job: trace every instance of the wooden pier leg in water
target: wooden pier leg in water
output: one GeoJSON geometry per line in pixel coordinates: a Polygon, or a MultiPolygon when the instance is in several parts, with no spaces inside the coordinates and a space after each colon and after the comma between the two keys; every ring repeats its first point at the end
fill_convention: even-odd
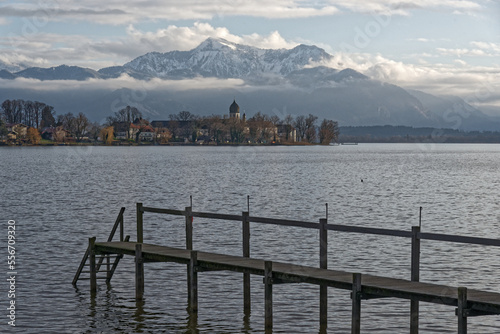
{"type": "Polygon", "coordinates": [[[465,314],[467,307],[467,288],[465,287],[459,287],[458,290],[458,306],[457,310],[458,324],[458,334],[467,334],[467,321],[466,312],[465,314]]]}
{"type": "Polygon", "coordinates": [[[198,309],[198,283],[196,267],[197,267],[197,251],[191,251],[191,255],[190,259],[189,268],[191,280],[189,290],[190,290],[189,297],[190,297],[189,302],[189,307],[191,312],[193,313],[197,313],[198,309]]]}
{"type": "Polygon", "coordinates": [[[361,291],[361,273],[354,273],[353,276],[352,302],[352,319],[351,334],[360,334],[361,330],[360,331],[361,313],[361,295],[360,297],[361,291]]]}
{"type": "Polygon", "coordinates": [[[142,301],[143,297],[144,289],[144,262],[142,254],[142,244],[137,243],[135,249],[135,263],[136,263],[135,267],[136,293],[136,300],[141,301],[142,301]]]}
{"type": "MultiPolygon", "coordinates": [[[[242,229],[243,257],[250,257],[250,226],[248,218],[249,216],[249,212],[243,212],[242,215],[243,219],[242,220],[242,229]]],[[[251,310],[251,301],[250,278],[250,274],[244,272],[243,277],[243,286],[244,308],[244,314],[247,318],[250,314],[251,310]]]]}
{"type": "MultiPolygon", "coordinates": [[[[319,231],[320,241],[320,268],[327,269],[328,267],[327,263],[328,255],[327,256],[328,248],[327,229],[326,227],[327,223],[327,219],[320,219],[320,227],[319,231]]],[[[320,287],[320,332],[326,332],[328,320],[328,289],[326,285],[322,284],[320,287]]]]}
{"type": "Polygon", "coordinates": [[[273,316],[272,293],[272,261],[265,261],[265,271],[264,275],[265,291],[265,326],[266,332],[272,331],[273,323],[273,316]]]}
{"type": "MultiPolygon", "coordinates": [[[[192,250],[193,248],[193,224],[192,207],[185,207],[185,217],[186,239],[186,249],[188,250],[192,250]]],[[[191,289],[190,291],[191,283],[191,277],[189,265],[187,265],[187,284],[188,296],[188,300],[191,300],[191,289]]]]}
{"type": "MultiPolygon", "coordinates": [[[[412,226],[412,238],[411,261],[411,281],[419,282],[419,276],[420,254],[420,240],[419,236],[420,230],[420,226],[412,226]]],[[[412,300],[410,303],[410,334],[418,334],[419,330],[419,301],[412,300]]]]}
{"type": "Polygon", "coordinates": [[[141,203],[136,203],[137,226],[137,242],[139,243],[143,243],[143,208],[142,210],[143,204],[141,203]]]}
{"type": "Polygon", "coordinates": [[[95,245],[96,237],[91,237],[93,238],[89,238],[89,251],[90,273],[90,289],[91,295],[95,295],[97,291],[97,278],[95,249],[95,245]]]}

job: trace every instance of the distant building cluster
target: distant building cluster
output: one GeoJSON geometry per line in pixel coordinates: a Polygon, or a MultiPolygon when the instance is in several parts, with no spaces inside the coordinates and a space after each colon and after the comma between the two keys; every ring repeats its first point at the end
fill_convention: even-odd
{"type": "Polygon", "coordinates": [[[282,120],[258,113],[247,120],[246,114],[241,115],[239,106],[234,99],[232,103],[229,107],[229,113],[221,116],[215,115],[201,118],[186,112],[182,112],[177,115],[171,115],[170,120],[155,120],[151,122],[151,126],[158,130],[168,130],[172,136],[172,141],[198,143],[198,144],[249,143],[259,143],[263,144],[274,143],[295,143],[297,140],[297,132],[292,124],[285,124],[282,120]]]}
{"type": "Polygon", "coordinates": [[[234,99],[229,108],[229,113],[204,117],[200,117],[185,110],[169,116],[169,120],[157,120],[149,121],[143,118],[138,108],[127,106],[108,118],[105,126],[90,122],[82,112],[75,116],[70,113],[59,115],[56,120],[53,108],[41,103],[21,100],[5,101],[2,105],[2,117],[0,117],[0,143],[21,144],[38,144],[44,140],[44,144],[55,143],[102,142],[109,144],[154,143],[158,144],[177,143],[184,143],[214,145],[225,144],[265,144],[305,142],[310,143],[329,143],[338,137],[338,127],[336,122],[324,120],[319,129],[315,124],[317,117],[312,115],[293,117],[289,115],[282,120],[275,116],[269,116],[260,112],[247,119],[246,113],[240,114],[240,107],[234,99]],[[33,113],[34,106],[38,106],[41,112],[33,113]]]}

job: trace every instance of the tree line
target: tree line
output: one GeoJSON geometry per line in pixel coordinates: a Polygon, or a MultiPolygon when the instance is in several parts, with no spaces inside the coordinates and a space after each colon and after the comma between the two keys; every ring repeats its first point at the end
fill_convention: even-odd
{"type": "Polygon", "coordinates": [[[180,137],[186,138],[192,134],[192,141],[197,140],[196,136],[201,128],[207,129],[210,137],[214,139],[215,142],[220,143],[225,138],[229,138],[230,142],[235,143],[242,143],[246,140],[257,143],[266,143],[274,141],[277,134],[275,130],[280,126],[283,137],[280,139],[285,142],[294,142],[295,140],[306,143],[315,143],[319,140],[320,144],[327,144],[337,140],[339,134],[338,123],[332,120],[324,119],[318,127],[317,124],[318,117],[311,114],[307,116],[301,115],[295,117],[288,115],[282,120],[276,115],[270,116],[264,113],[258,112],[253,116],[243,122],[238,119],[227,119],[219,115],[213,115],[204,117],[200,117],[187,111],[182,111],[177,114],[169,114],[169,129],[174,139],[180,137]],[[184,122],[189,122],[190,126],[179,126],[184,122]],[[292,137],[295,129],[296,139],[292,137]]]}
{"type": "MultiPolygon", "coordinates": [[[[153,138],[163,138],[162,142],[172,139],[180,141],[188,138],[194,142],[198,140],[201,133],[208,133],[208,137],[216,143],[220,143],[228,141],[232,143],[270,143],[277,140],[277,128],[280,127],[282,135],[280,140],[286,142],[298,141],[308,143],[317,143],[327,144],[338,139],[338,123],[331,120],[324,120],[317,126],[318,117],[311,114],[306,116],[300,115],[295,117],[288,115],[282,120],[277,116],[271,116],[258,112],[247,120],[223,117],[219,115],[214,115],[202,117],[187,111],[182,111],[176,114],[169,114],[169,128],[155,128],[156,136],[153,138]]],[[[92,141],[100,140],[110,144],[116,135],[116,123],[126,127],[127,140],[135,140],[129,137],[130,129],[135,121],[140,119],[142,125],[142,114],[137,108],[128,106],[116,112],[107,118],[105,124],[92,123],[82,112],[76,115],[69,113],[57,115],[53,107],[37,101],[18,100],[6,100],[1,104],[0,125],[0,137],[6,135],[5,123],[22,123],[32,129],[36,129],[39,135],[46,128],[57,128],[62,130],[53,134],[55,141],[61,141],[67,131],[77,142],[87,138],[92,141]]]]}
{"type": "Polygon", "coordinates": [[[0,135],[6,135],[5,125],[10,123],[12,124],[21,123],[29,127],[28,131],[32,128],[38,130],[39,135],[44,128],[59,127],[69,132],[76,141],[80,141],[86,136],[91,137],[97,141],[101,127],[98,123],[93,123],[88,119],[86,115],[80,112],[77,116],[70,112],[56,116],[54,107],[38,101],[17,99],[13,100],[6,100],[1,104],[0,125],[0,135]]]}

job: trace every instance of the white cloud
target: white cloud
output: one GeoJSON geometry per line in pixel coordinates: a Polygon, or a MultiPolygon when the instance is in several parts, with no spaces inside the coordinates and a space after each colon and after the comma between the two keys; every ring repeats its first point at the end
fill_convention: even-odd
{"type": "Polygon", "coordinates": [[[27,0],[22,5],[7,5],[0,8],[0,16],[29,17],[37,17],[50,20],[66,20],[70,19],[83,20],[88,20],[105,24],[127,24],[146,19],[166,19],[171,20],[194,19],[211,19],[215,17],[232,16],[236,15],[271,18],[297,18],[332,15],[339,11],[333,6],[310,6],[307,2],[292,0],[277,0],[272,2],[265,0],[234,0],[230,1],[206,0],[162,1],[158,0],[144,1],[137,0],[127,1],[109,0],[104,2],[99,0],[91,0],[83,2],[75,0],[60,2],[54,1],[41,4],[39,1],[27,0]]]}
{"type": "Polygon", "coordinates": [[[177,50],[190,50],[196,47],[207,38],[223,38],[232,42],[268,49],[287,48],[292,48],[300,43],[286,40],[276,30],[266,35],[254,34],[240,36],[233,34],[225,27],[214,27],[207,23],[196,22],[192,26],[182,27],[173,25],[154,31],[142,31],[131,25],[127,26],[125,36],[119,39],[108,39],[94,40],[82,35],[62,35],[42,32],[31,36],[25,36],[15,35],[0,37],[0,61],[11,64],[23,64],[27,66],[49,67],[63,64],[87,67],[97,70],[104,67],[121,65],[137,57],[149,52],[165,52],[177,50]]]}
{"type": "Polygon", "coordinates": [[[291,48],[297,45],[298,43],[287,41],[280,35],[278,31],[273,31],[267,36],[254,33],[254,34],[240,36],[231,34],[227,28],[221,27],[214,27],[207,23],[196,22],[192,27],[179,27],[172,25],[164,29],[160,29],[155,32],[143,32],[138,30],[131,25],[128,27],[127,32],[130,38],[125,42],[128,44],[141,44],[142,50],[164,52],[176,50],[191,50],[197,46],[206,39],[210,37],[215,38],[222,38],[235,43],[249,45],[261,48],[291,48]]]}
{"type": "Polygon", "coordinates": [[[172,80],[154,79],[147,81],[138,80],[127,75],[123,75],[115,79],[89,79],[84,81],[70,80],[55,80],[41,81],[37,79],[23,78],[18,78],[11,80],[0,79],[0,87],[4,88],[25,89],[41,91],[61,91],[88,90],[92,91],[99,90],[114,90],[122,88],[128,88],[132,90],[143,91],[159,91],[167,89],[172,90],[228,88],[232,88],[245,87],[244,81],[239,79],[198,78],[181,80],[172,80]]]}
{"type": "Polygon", "coordinates": [[[437,10],[449,12],[451,10],[460,14],[478,10],[482,7],[480,1],[466,0],[443,0],[439,1],[431,0],[414,0],[410,1],[392,0],[330,0],[329,3],[340,8],[346,8],[354,12],[377,13],[383,13],[387,15],[410,15],[411,11],[416,10],[437,10]]]}
{"type": "Polygon", "coordinates": [[[415,64],[409,64],[388,59],[379,54],[375,55],[364,53],[352,53],[336,52],[331,63],[323,64],[337,69],[352,68],[372,78],[404,87],[423,91],[431,94],[442,95],[454,95],[462,97],[469,103],[478,107],[485,106],[497,108],[500,115],[500,66],[473,66],[460,59],[454,60],[451,64],[431,63],[424,62],[415,64]]]}
{"type": "Polygon", "coordinates": [[[470,43],[471,45],[485,51],[493,56],[499,56],[500,54],[500,43],[485,42],[479,41],[474,41],[470,43]]]}
{"type": "Polygon", "coordinates": [[[275,19],[288,18],[302,18],[334,15],[341,12],[340,8],[354,12],[369,13],[381,13],[393,15],[408,15],[414,10],[427,9],[431,10],[452,11],[459,13],[466,13],[481,9],[481,2],[469,0],[415,0],[411,1],[391,0],[327,0],[320,2],[310,2],[298,0],[277,0],[273,1],[261,0],[188,0],[181,1],[173,0],[152,0],[148,1],[134,0],[124,2],[120,0],[109,0],[104,2],[100,0],[89,0],[84,2],[76,0],[69,0],[63,1],[51,0],[41,2],[37,0],[25,0],[20,4],[5,4],[0,7],[0,17],[24,17],[38,22],[80,20],[119,25],[134,23],[143,20],[209,20],[215,17],[236,16],[262,17],[275,19]]]}
{"type": "Polygon", "coordinates": [[[452,56],[456,57],[469,56],[487,56],[487,55],[483,50],[479,49],[457,48],[437,48],[438,53],[445,56],[452,56]]]}

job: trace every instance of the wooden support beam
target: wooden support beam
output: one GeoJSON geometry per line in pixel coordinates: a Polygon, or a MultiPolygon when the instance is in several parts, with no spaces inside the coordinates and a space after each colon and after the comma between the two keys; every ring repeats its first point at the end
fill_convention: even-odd
{"type": "MultiPolygon", "coordinates": [[[[324,269],[328,269],[328,240],[327,219],[320,219],[319,237],[320,241],[319,250],[320,248],[320,268],[324,269]]],[[[328,287],[324,284],[320,284],[320,328],[327,329],[328,309],[328,287]]]]}
{"type": "Polygon", "coordinates": [[[352,296],[351,294],[352,302],[352,317],[351,334],[360,334],[361,330],[360,326],[361,318],[361,297],[360,299],[362,289],[361,280],[361,273],[354,273],[353,277],[352,296]]]}
{"type": "Polygon", "coordinates": [[[192,313],[197,313],[198,309],[198,277],[196,269],[198,265],[198,251],[191,251],[190,254],[189,272],[191,279],[189,289],[190,293],[189,294],[189,308],[192,313]]]}
{"type": "MultiPolygon", "coordinates": [[[[420,265],[420,239],[419,235],[421,230],[420,226],[413,226],[412,229],[411,268],[411,281],[417,282],[419,281],[420,265]]],[[[419,301],[415,300],[410,300],[410,334],[418,334],[419,330],[419,301]]]]}
{"type": "Polygon", "coordinates": [[[89,251],[90,273],[90,289],[91,295],[95,295],[97,291],[97,277],[96,262],[96,258],[95,245],[96,237],[91,237],[93,238],[89,238],[89,251]]]}
{"type": "Polygon", "coordinates": [[[458,324],[458,334],[467,334],[467,288],[463,287],[459,287],[458,290],[458,306],[457,310],[458,324]]]}
{"type": "MultiPolygon", "coordinates": [[[[250,229],[249,216],[249,212],[242,212],[242,237],[243,257],[250,257],[250,229]]],[[[250,278],[250,274],[244,272],[243,277],[243,288],[244,310],[244,314],[249,315],[251,311],[251,299],[250,278]]]]}
{"type": "Polygon", "coordinates": [[[135,246],[135,267],[136,299],[137,301],[141,301],[143,300],[144,288],[144,264],[142,252],[142,244],[138,243],[135,246]]]}
{"type": "Polygon", "coordinates": [[[264,266],[264,272],[265,294],[265,326],[266,332],[272,331],[273,325],[273,318],[272,285],[272,261],[265,261],[264,266]]]}

